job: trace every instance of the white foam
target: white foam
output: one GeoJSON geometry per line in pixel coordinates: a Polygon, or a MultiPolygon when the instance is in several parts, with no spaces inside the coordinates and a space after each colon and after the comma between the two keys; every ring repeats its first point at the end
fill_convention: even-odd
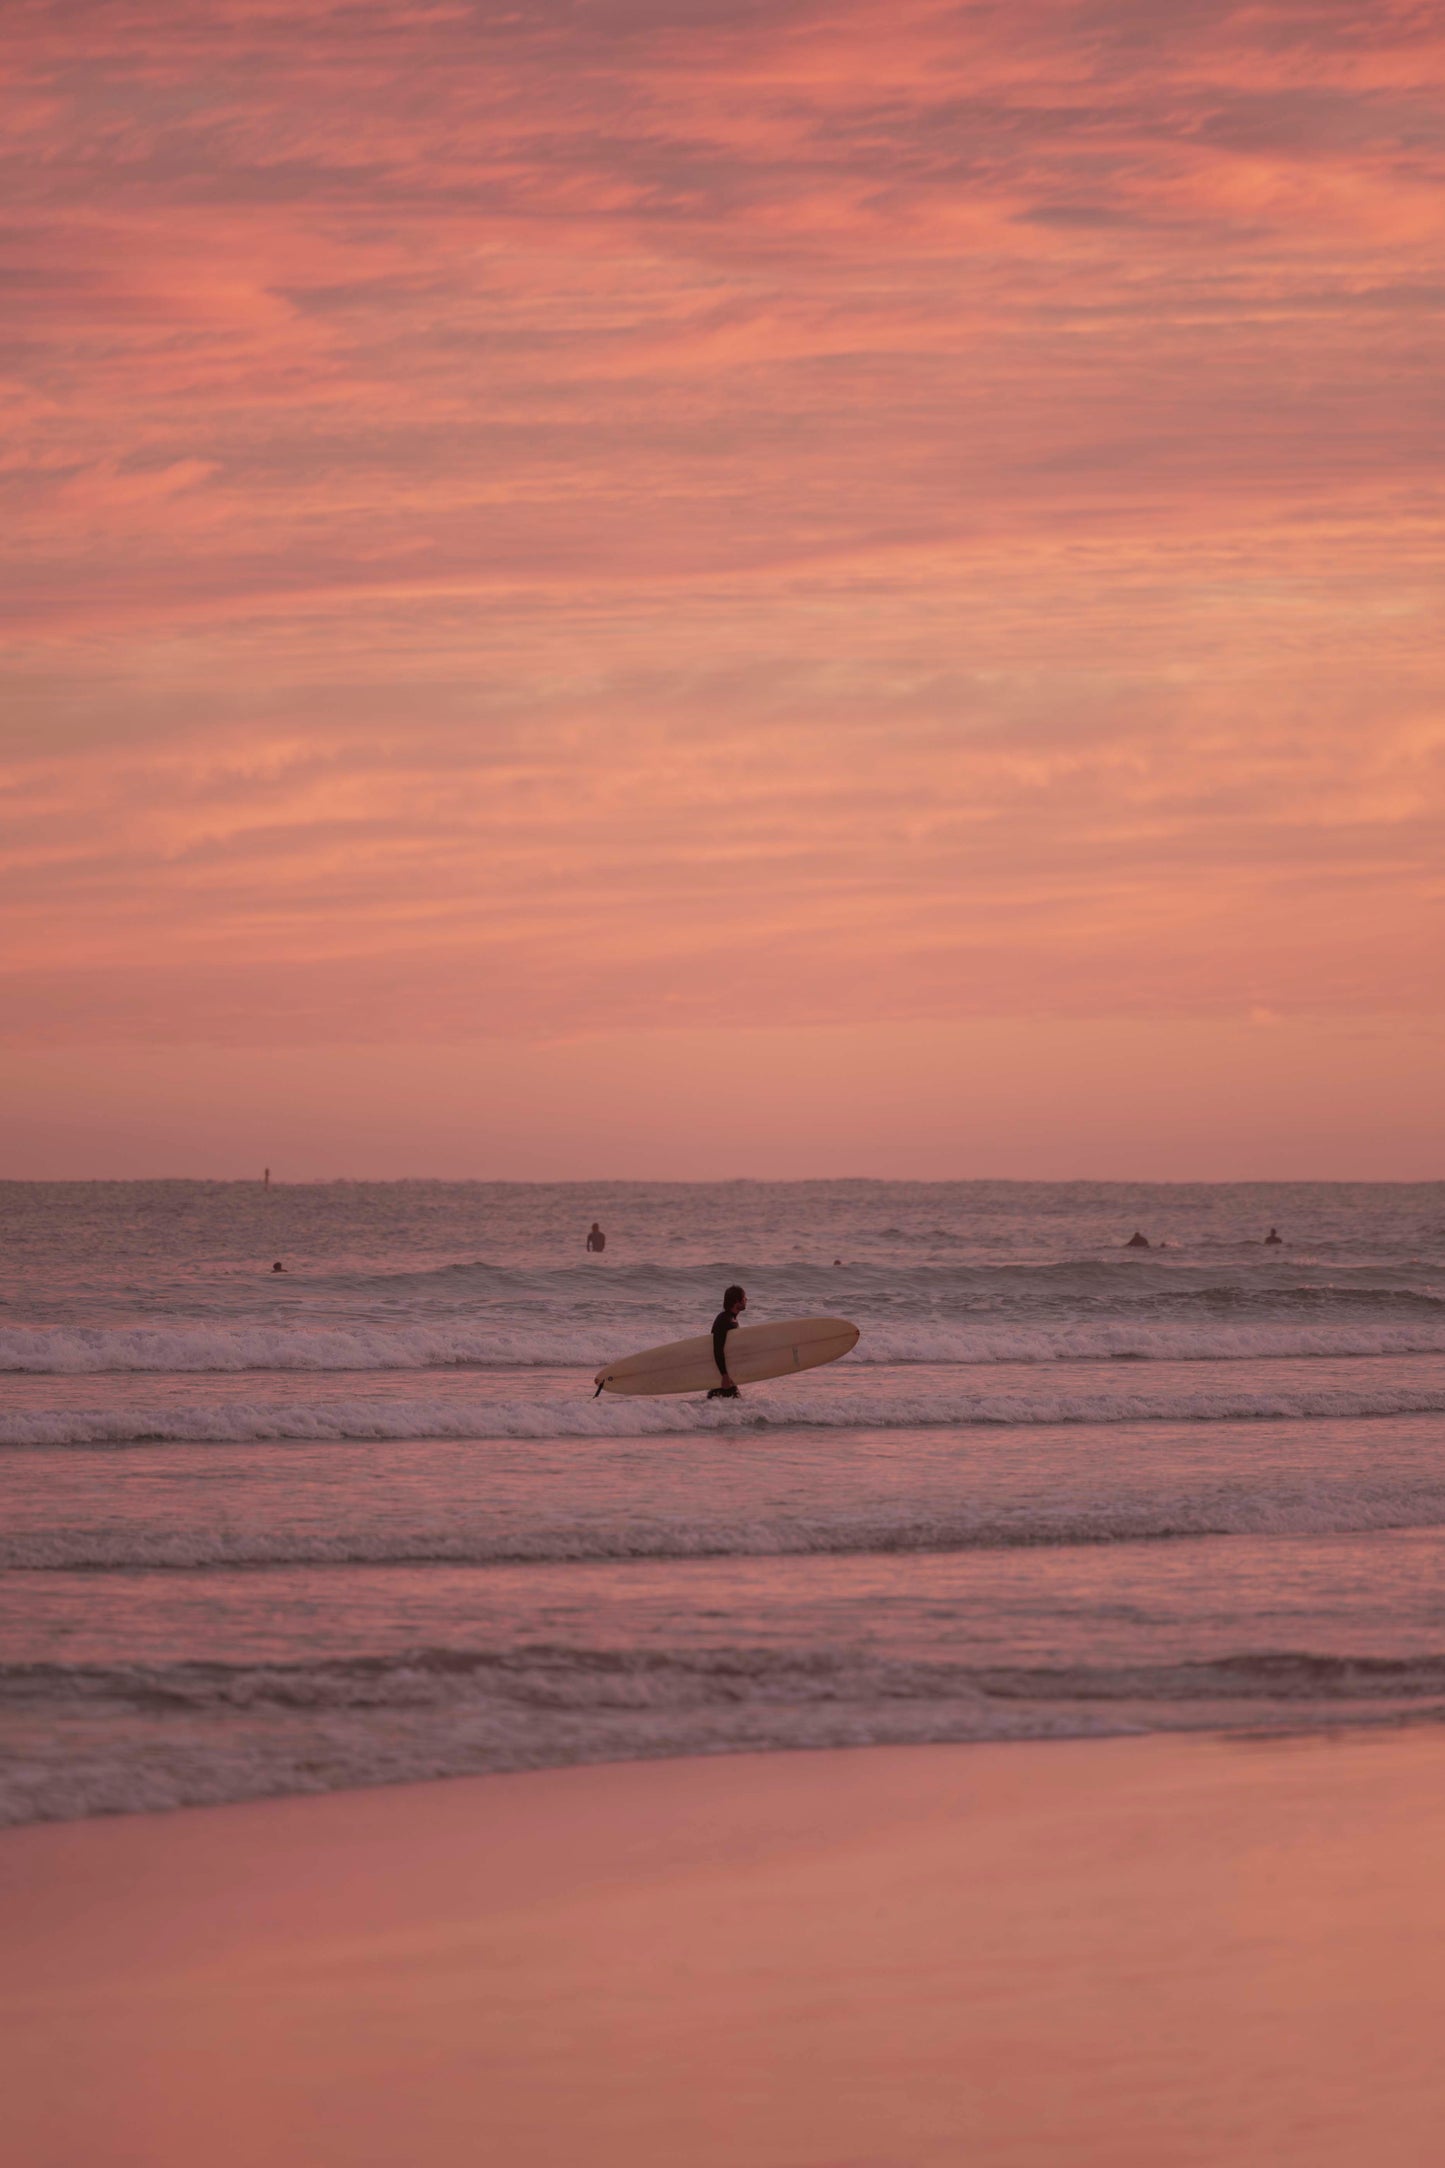
{"type": "MultiPolygon", "coordinates": [[[[160,1327],[0,1328],[0,1370],[36,1374],[408,1371],[457,1366],[498,1367],[575,1366],[594,1370],[621,1350],[674,1335],[678,1319],[657,1316],[621,1328],[574,1325],[505,1327],[490,1323],[310,1328],[186,1323],[160,1327]]],[[[1239,1361],[1252,1359],[1445,1353],[1445,1320],[1362,1321],[1348,1314],[1330,1320],[1168,1323],[1145,1316],[1039,1324],[956,1320],[863,1322],[863,1337],[853,1363],[989,1365],[1120,1359],[1239,1361]]]]}
{"type": "Polygon", "coordinates": [[[897,1363],[947,1362],[968,1365],[1118,1360],[1223,1362],[1318,1357],[1362,1357],[1445,1352],[1445,1321],[1361,1322],[1351,1317],[1306,1323],[1291,1320],[1173,1323],[1149,1318],[1114,1318],[1046,1324],[888,1323],[870,1330],[855,1359],[897,1363]]]}
{"type": "Polygon", "coordinates": [[[606,1344],[572,1329],[531,1332],[463,1324],[321,1328],[184,1324],[163,1327],[0,1329],[0,1370],[45,1374],[138,1373],[230,1373],[250,1371],[401,1371],[465,1365],[530,1367],[559,1364],[598,1365],[608,1357],[606,1344]]]}
{"type": "Polygon", "coordinates": [[[1191,1422],[1388,1416],[1445,1412],[1445,1380],[1380,1383],[1231,1381],[1228,1373],[1204,1381],[1132,1379],[1129,1387],[990,1392],[964,1382],[940,1390],[935,1373],[925,1391],[836,1390],[799,1399],[790,1389],[752,1389],[741,1403],[549,1394],[526,1400],[341,1400],[250,1402],[95,1409],[9,1410],[0,1415],[0,1446],[24,1447],[162,1442],[212,1443],[438,1439],[501,1440],[662,1438],[751,1428],[885,1430],[984,1425],[1029,1426],[1176,1421],[1191,1422]]]}

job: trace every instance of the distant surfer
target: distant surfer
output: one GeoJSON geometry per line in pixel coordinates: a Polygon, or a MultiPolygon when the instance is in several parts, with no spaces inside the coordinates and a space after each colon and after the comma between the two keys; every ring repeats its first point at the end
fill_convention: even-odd
{"type": "Polygon", "coordinates": [[[278,1260],[273,1263],[272,1269],[273,1273],[280,1273],[284,1272],[286,1268],[282,1262],[278,1260]]]}
{"type": "Polygon", "coordinates": [[[1124,1246],[1133,1249],[1149,1249],[1151,1246],[1147,1238],[1140,1231],[1136,1231],[1128,1240],[1124,1246]]]}
{"type": "Polygon", "coordinates": [[[721,1382],[708,1392],[707,1398],[739,1397],[739,1389],[729,1375],[727,1361],[727,1335],[737,1328],[740,1312],[746,1308],[746,1292],[741,1286],[732,1285],[725,1290],[722,1309],[714,1320],[712,1331],[714,1360],[721,1382]]]}
{"type": "Polygon", "coordinates": [[[606,1242],[606,1236],[599,1223],[594,1220],[586,1239],[586,1248],[589,1253],[600,1253],[605,1250],[606,1242]]]}
{"type": "Polygon", "coordinates": [[[1283,1246],[1283,1239],[1275,1227],[1271,1227],[1270,1231],[1264,1239],[1264,1246],[1283,1246]]]}

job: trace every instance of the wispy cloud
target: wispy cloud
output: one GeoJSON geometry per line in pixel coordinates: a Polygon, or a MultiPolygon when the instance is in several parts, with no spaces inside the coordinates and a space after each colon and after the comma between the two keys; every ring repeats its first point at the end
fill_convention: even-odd
{"type": "Polygon", "coordinates": [[[9,697],[6,1029],[16,1036],[250,1039],[621,1028],[728,1015],[751,1024],[1014,1013],[1197,1015],[1425,1008],[1438,970],[1445,676],[1438,648],[1443,25],[1421,5],[1038,4],[368,4],[58,0],[8,13],[0,282],[0,502],[9,697]]]}

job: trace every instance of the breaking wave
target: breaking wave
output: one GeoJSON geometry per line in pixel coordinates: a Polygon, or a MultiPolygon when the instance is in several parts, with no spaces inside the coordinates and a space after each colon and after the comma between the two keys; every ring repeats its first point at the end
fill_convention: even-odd
{"type": "Polygon", "coordinates": [[[664,1651],[518,1643],[504,1648],[419,1647],[390,1654],[279,1662],[188,1661],[110,1665],[41,1663],[0,1666],[0,1706],[95,1701],[155,1708],[241,1708],[267,1704],[302,1710],[433,1704],[479,1688],[530,1691],[544,1678],[556,1703],[569,1699],[590,1712],[612,1697],[627,1703],[717,1691],[734,1699],[740,1685],[785,1685],[795,1696],[835,1695],[841,1688],[908,1696],[962,1690],[1012,1700],[1079,1698],[1299,1696],[1357,1699],[1445,1696],[1445,1654],[1401,1658],[1279,1650],[1150,1664],[1025,1666],[879,1657],[857,1650],[791,1652],[754,1645],[664,1651]]]}
{"type": "MultiPolygon", "coordinates": [[[[0,1328],[0,1371],[37,1374],[409,1371],[455,1367],[499,1368],[578,1367],[594,1370],[626,1349],[669,1337],[677,1322],[655,1317],[623,1329],[454,1323],[402,1326],[363,1325],[309,1329],[266,1325],[177,1324],[164,1327],[0,1328]]],[[[1039,1323],[972,1320],[868,1321],[852,1363],[977,1365],[1099,1360],[1238,1361],[1266,1358],[1351,1357],[1445,1353],[1445,1316],[1434,1297],[1409,1297],[1420,1311],[1405,1318],[1363,1314],[1352,1298],[1314,1318],[1250,1319],[1221,1316],[1179,1323],[1153,1314],[1039,1323]]]]}
{"type": "Polygon", "coordinates": [[[775,1397],[756,1387],[736,1406],[697,1399],[627,1399],[550,1395],[524,1400],[348,1400],[224,1403],[102,1409],[6,1410],[0,1417],[0,1447],[52,1447],[160,1442],[234,1444],[256,1441],[617,1440],[757,1431],[882,1430],[1270,1419],[1364,1418],[1445,1412],[1445,1382],[1437,1378],[1418,1385],[1243,1381],[1236,1387],[1225,1377],[1198,1381],[1078,1388],[995,1393],[962,1383],[951,1389],[893,1393],[838,1390],[789,1403],[786,1388],[775,1397]]]}
{"type": "Polygon", "coordinates": [[[1160,1488],[1107,1497],[1060,1496],[1056,1502],[872,1502],[825,1513],[765,1508],[752,1515],[590,1514],[514,1517],[480,1508],[473,1519],[427,1517],[284,1530],[228,1525],[67,1527],[0,1533],[0,1567],[11,1570],[100,1572],[219,1568],[431,1565],[492,1566],[951,1553],[1156,1543],[1205,1537],[1364,1534],[1445,1526],[1445,1477],[1366,1484],[1295,1481],[1160,1488]]]}
{"type": "Polygon", "coordinates": [[[745,1646],[659,1652],[520,1645],[501,1650],[438,1648],[312,1663],[32,1664],[0,1671],[0,1713],[25,1747],[0,1774],[0,1824],[165,1808],[494,1771],[698,1753],[1183,1731],[1431,1721],[1445,1713],[1445,1660],[1276,1650],[1199,1661],[1037,1667],[881,1658],[860,1650],[805,1654],[745,1646]],[[117,1719],[143,1727],[146,1752],[118,1755],[113,1744],[117,1719]]]}

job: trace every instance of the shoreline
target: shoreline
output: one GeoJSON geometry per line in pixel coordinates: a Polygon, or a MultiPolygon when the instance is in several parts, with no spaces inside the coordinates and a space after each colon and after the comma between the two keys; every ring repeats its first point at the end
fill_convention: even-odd
{"type": "Polygon", "coordinates": [[[1445,1890],[1440,1886],[1445,1733],[1396,1724],[1319,1733],[1206,1733],[743,1754],[582,1765],[16,1828],[0,1833],[0,2053],[15,2167],[162,2168],[324,2168],[415,2160],[546,2168],[582,2159],[611,2168],[943,2168],[961,2160],[1013,2163],[1423,2163],[1434,2157],[1445,2096],[1437,2042],[1445,2009],[1445,1890]]]}

